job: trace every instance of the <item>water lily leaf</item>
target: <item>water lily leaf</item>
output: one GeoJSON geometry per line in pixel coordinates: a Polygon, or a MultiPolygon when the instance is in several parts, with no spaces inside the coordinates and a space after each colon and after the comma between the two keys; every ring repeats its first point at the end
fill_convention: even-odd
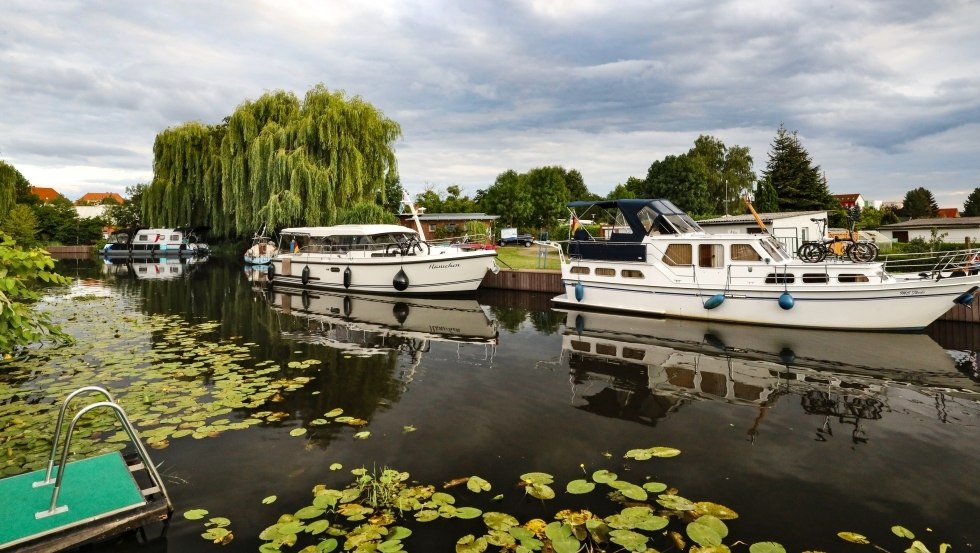
{"type": "Polygon", "coordinates": [[[487,549],[487,542],[484,537],[476,538],[472,535],[467,535],[457,540],[455,548],[456,553],[481,553],[487,549]]]}
{"type": "Polygon", "coordinates": [[[694,503],[687,499],[679,496],[666,494],[662,494],[658,496],[657,503],[668,509],[683,511],[687,511],[694,510],[696,507],[694,503]]]}
{"type": "Polygon", "coordinates": [[[918,540],[914,540],[912,544],[909,549],[906,550],[906,553],[930,553],[929,549],[925,545],[924,543],[918,540]]]}
{"type": "Polygon", "coordinates": [[[593,473],[592,478],[596,483],[605,484],[615,481],[618,477],[616,474],[604,469],[602,469],[593,473]]]}
{"type": "Polygon", "coordinates": [[[904,527],[899,525],[891,526],[891,530],[893,534],[899,537],[910,539],[914,539],[915,537],[913,532],[908,529],[904,527]]]}
{"type": "Polygon", "coordinates": [[[403,540],[407,538],[412,535],[412,531],[406,527],[396,526],[390,529],[389,535],[389,539],[396,540],[403,540]]]}
{"type": "Polygon", "coordinates": [[[353,437],[356,439],[366,439],[371,435],[371,431],[362,431],[354,434],[353,437]]]}
{"type": "MultiPolygon", "coordinates": [[[[511,528],[518,526],[519,522],[516,518],[509,514],[497,512],[488,512],[483,514],[483,520],[487,527],[493,530],[499,530],[506,531],[511,528]]],[[[519,538],[519,536],[514,535],[519,538]]]]}
{"type": "Polygon", "coordinates": [[[643,551],[646,547],[648,537],[630,530],[618,529],[610,532],[609,534],[611,542],[618,544],[631,551],[643,551]]]}
{"type": "Polygon", "coordinates": [[[689,538],[696,543],[703,546],[721,545],[722,538],[715,529],[706,524],[701,524],[696,521],[687,524],[686,531],[689,538]]]}
{"type": "Polygon", "coordinates": [[[416,431],[416,427],[412,425],[407,425],[403,426],[403,432],[406,433],[412,432],[416,431]]]}
{"type": "Polygon", "coordinates": [[[647,460],[654,457],[663,458],[676,457],[674,456],[680,455],[681,451],[674,448],[658,446],[644,449],[633,449],[628,451],[623,458],[639,460],[647,460]]]}
{"type": "MultiPolygon", "coordinates": [[[[711,515],[703,515],[693,521],[692,524],[700,524],[708,527],[718,534],[720,538],[726,538],[729,532],[727,525],[720,519],[711,515]]],[[[702,544],[698,542],[701,545],[709,545],[707,544],[702,544]]]]}
{"type": "Polygon", "coordinates": [[[326,413],[324,413],[324,417],[328,418],[332,418],[337,417],[343,413],[345,411],[341,408],[336,408],[331,410],[326,413]]]}
{"type": "Polygon", "coordinates": [[[567,484],[566,489],[567,492],[573,494],[583,494],[592,492],[595,488],[595,484],[584,479],[572,480],[567,484]]]}
{"type": "Polygon", "coordinates": [[[549,484],[553,483],[553,476],[549,474],[541,472],[529,472],[531,473],[526,473],[520,476],[521,480],[530,484],[549,484]]]}
{"type": "Polygon", "coordinates": [[[482,491],[491,491],[491,484],[484,479],[478,476],[471,476],[466,483],[469,490],[475,493],[479,493],[482,491]]]}
{"type": "Polygon", "coordinates": [[[308,506],[301,509],[294,514],[296,518],[301,519],[309,519],[316,518],[324,514],[325,511],[314,506],[308,506]]]}
{"type": "Polygon", "coordinates": [[[231,523],[230,519],[223,517],[215,517],[210,519],[206,525],[211,526],[217,527],[221,528],[229,526],[231,523]]]}
{"type": "Polygon", "coordinates": [[[462,519],[471,519],[479,517],[483,514],[481,510],[473,507],[463,507],[455,509],[455,517],[462,519]]]}
{"type": "Polygon", "coordinates": [[[652,493],[658,493],[666,490],[668,485],[658,482],[647,482],[642,486],[645,491],[652,493]]]}
{"type": "Polygon", "coordinates": [[[842,539],[849,542],[853,543],[862,544],[869,544],[870,542],[866,537],[860,534],[852,532],[840,532],[836,535],[842,539]]]}
{"type": "Polygon", "coordinates": [[[329,521],[320,519],[311,523],[306,527],[305,531],[313,535],[317,535],[327,530],[330,525],[329,521]]]}
{"type": "Polygon", "coordinates": [[[340,470],[343,468],[342,464],[338,463],[332,463],[328,468],[332,471],[340,470]]]}
{"type": "Polygon", "coordinates": [[[455,498],[451,495],[447,493],[441,492],[436,492],[431,495],[431,500],[437,504],[446,504],[451,505],[455,503],[455,498]]]}
{"type": "Polygon", "coordinates": [[[439,512],[434,510],[422,510],[415,513],[415,518],[420,522],[427,522],[435,520],[439,518],[439,512]]]}
{"type": "Polygon", "coordinates": [[[780,544],[776,542],[758,542],[752,544],[749,549],[750,553],[786,553],[785,548],[780,544]]]}
{"type": "Polygon", "coordinates": [[[552,499],[556,496],[554,490],[546,484],[534,483],[527,487],[528,494],[535,498],[543,500],[552,499]]]}
{"type": "Polygon", "coordinates": [[[730,520],[737,519],[739,515],[735,511],[725,506],[711,502],[697,502],[695,512],[696,516],[710,515],[721,520],[730,520]]]}
{"type": "Polygon", "coordinates": [[[218,544],[225,545],[231,542],[234,538],[233,533],[225,528],[218,527],[216,528],[211,528],[201,535],[205,539],[213,541],[213,543],[218,544]]]}
{"type": "Polygon", "coordinates": [[[296,428],[292,430],[289,432],[290,436],[296,437],[301,436],[307,433],[307,429],[305,428],[299,427],[301,428],[296,428]]]}
{"type": "Polygon", "coordinates": [[[309,421],[310,426],[320,426],[324,425],[329,424],[329,421],[323,418],[319,418],[309,421]]]}
{"type": "Polygon", "coordinates": [[[516,538],[508,532],[499,530],[489,530],[488,534],[485,536],[488,544],[510,550],[514,550],[517,542],[516,538]]]}
{"type": "Polygon", "coordinates": [[[193,509],[186,511],[183,515],[185,519],[190,520],[197,520],[201,519],[208,514],[208,511],[203,509],[193,509]]]}
{"type": "Polygon", "coordinates": [[[327,538],[329,539],[320,542],[316,547],[316,553],[330,553],[335,550],[339,545],[337,540],[333,538],[327,538]]]}

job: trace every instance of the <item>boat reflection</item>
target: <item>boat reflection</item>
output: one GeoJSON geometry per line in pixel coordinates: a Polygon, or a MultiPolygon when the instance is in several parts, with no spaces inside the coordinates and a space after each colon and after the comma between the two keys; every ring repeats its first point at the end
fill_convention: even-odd
{"type": "Polygon", "coordinates": [[[337,293],[276,286],[266,291],[266,297],[276,311],[299,318],[303,323],[299,329],[284,329],[281,335],[292,340],[318,344],[341,350],[347,355],[364,357],[399,352],[409,356],[410,362],[398,379],[406,383],[411,381],[424,353],[428,352],[434,342],[444,342],[457,345],[457,356],[462,357],[464,346],[477,345],[479,362],[491,362],[498,340],[497,326],[474,299],[437,299],[337,293]]]}
{"type": "Polygon", "coordinates": [[[110,275],[120,278],[131,278],[153,280],[165,280],[181,278],[208,261],[208,255],[192,257],[150,258],[103,258],[103,274],[110,275]]]}
{"type": "MultiPolygon", "coordinates": [[[[909,404],[945,420],[958,402],[975,403],[980,401],[980,385],[961,370],[963,364],[926,335],[824,331],[756,327],[674,319],[656,319],[567,310],[562,353],[568,353],[574,391],[581,408],[601,414],[653,424],[686,403],[697,400],[716,400],[762,407],[772,406],[781,396],[798,396],[804,413],[826,416],[822,432],[828,432],[831,419],[851,426],[855,442],[863,441],[862,421],[880,419],[895,391],[920,396],[909,404]]],[[[748,434],[754,436],[765,410],[761,409],[748,434]]]]}

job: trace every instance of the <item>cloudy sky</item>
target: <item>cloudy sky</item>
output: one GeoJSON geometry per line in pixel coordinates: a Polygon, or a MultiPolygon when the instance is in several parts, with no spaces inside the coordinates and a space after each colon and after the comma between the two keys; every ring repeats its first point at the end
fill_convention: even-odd
{"type": "Polygon", "coordinates": [[[395,144],[403,186],[412,192],[458,184],[469,194],[490,185],[500,172],[553,165],[581,171],[590,190],[604,194],[631,176],[644,177],[651,162],[688,151],[700,133],[750,148],[757,172],[764,170],[778,125],[796,132],[835,193],[862,193],[866,199],[897,200],[919,185],[932,191],[941,207],[959,207],[980,182],[980,4],[974,0],[817,1],[791,0],[646,1],[572,0],[213,1],[177,0],[158,2],[4,0],[0,20],[0,158],[14,165],[36,186],[52,186],[73,200],[88,191],[117,191],[152,178],[152,144],[158,131],[193,120],[217,124],[243,101],[280,88],[301,95],[317,83],[364,98],[402,126],[404,136],[395,144]]]}

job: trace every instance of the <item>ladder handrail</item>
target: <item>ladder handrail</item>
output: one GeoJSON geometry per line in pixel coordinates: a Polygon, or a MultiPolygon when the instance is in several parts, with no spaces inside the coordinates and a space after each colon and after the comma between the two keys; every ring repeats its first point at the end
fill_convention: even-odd
{"type": "Polygon", "coordinates": [[[173,511],[173,507],[160,475],[151,461],[148,454],[139,437],[124,411],[118,404],[112,401],[104,401],[91,404],[80,410],[74,417],[69,426],[55,482],[49,509],[35,514],[37,519],[57,513],[57,500],[63,480],[73,432],[79,420],[90,411],[101,408],[109,408],[114,411],[134,445],[145,468],[165,499],[169,510],[173,511]]]}
{"type": "Polygon", "coordinates": [[[67,408],[72,399],[86,392],[96,392],[101,393],[109,402],[114,402],[112,395],[105,388],[98,386],[93,385],[82,387],[69,394],[62,403],[57,420],[53,437],[51,450],[44,479],[43,481],[33,483],[35,487],[46,485],[51,483],[51,476],[62,426],[67,408]]]}

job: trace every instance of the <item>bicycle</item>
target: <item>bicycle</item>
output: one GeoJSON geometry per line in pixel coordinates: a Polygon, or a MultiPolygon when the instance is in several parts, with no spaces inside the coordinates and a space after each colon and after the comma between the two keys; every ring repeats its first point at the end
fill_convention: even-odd
{"type": "MultiPolygon", "coordinates": [[[[872,262],[877,258],[879,251],[878,247],[872,242],[853,239],[855,235],[854,228],[856,220],[850,216],[851,221],[848,238],[835,237],[820,241],[809,241],[802,244],[796,252],[799,259],[808,263],[818,263],[824,260],[829,254],[839,258],[846,257],[854,263],[867,263],[872,262]]],[[[824,235],[824,220],[814,218],[810,220],[819,224],[821,237],[824,235]]]]}

